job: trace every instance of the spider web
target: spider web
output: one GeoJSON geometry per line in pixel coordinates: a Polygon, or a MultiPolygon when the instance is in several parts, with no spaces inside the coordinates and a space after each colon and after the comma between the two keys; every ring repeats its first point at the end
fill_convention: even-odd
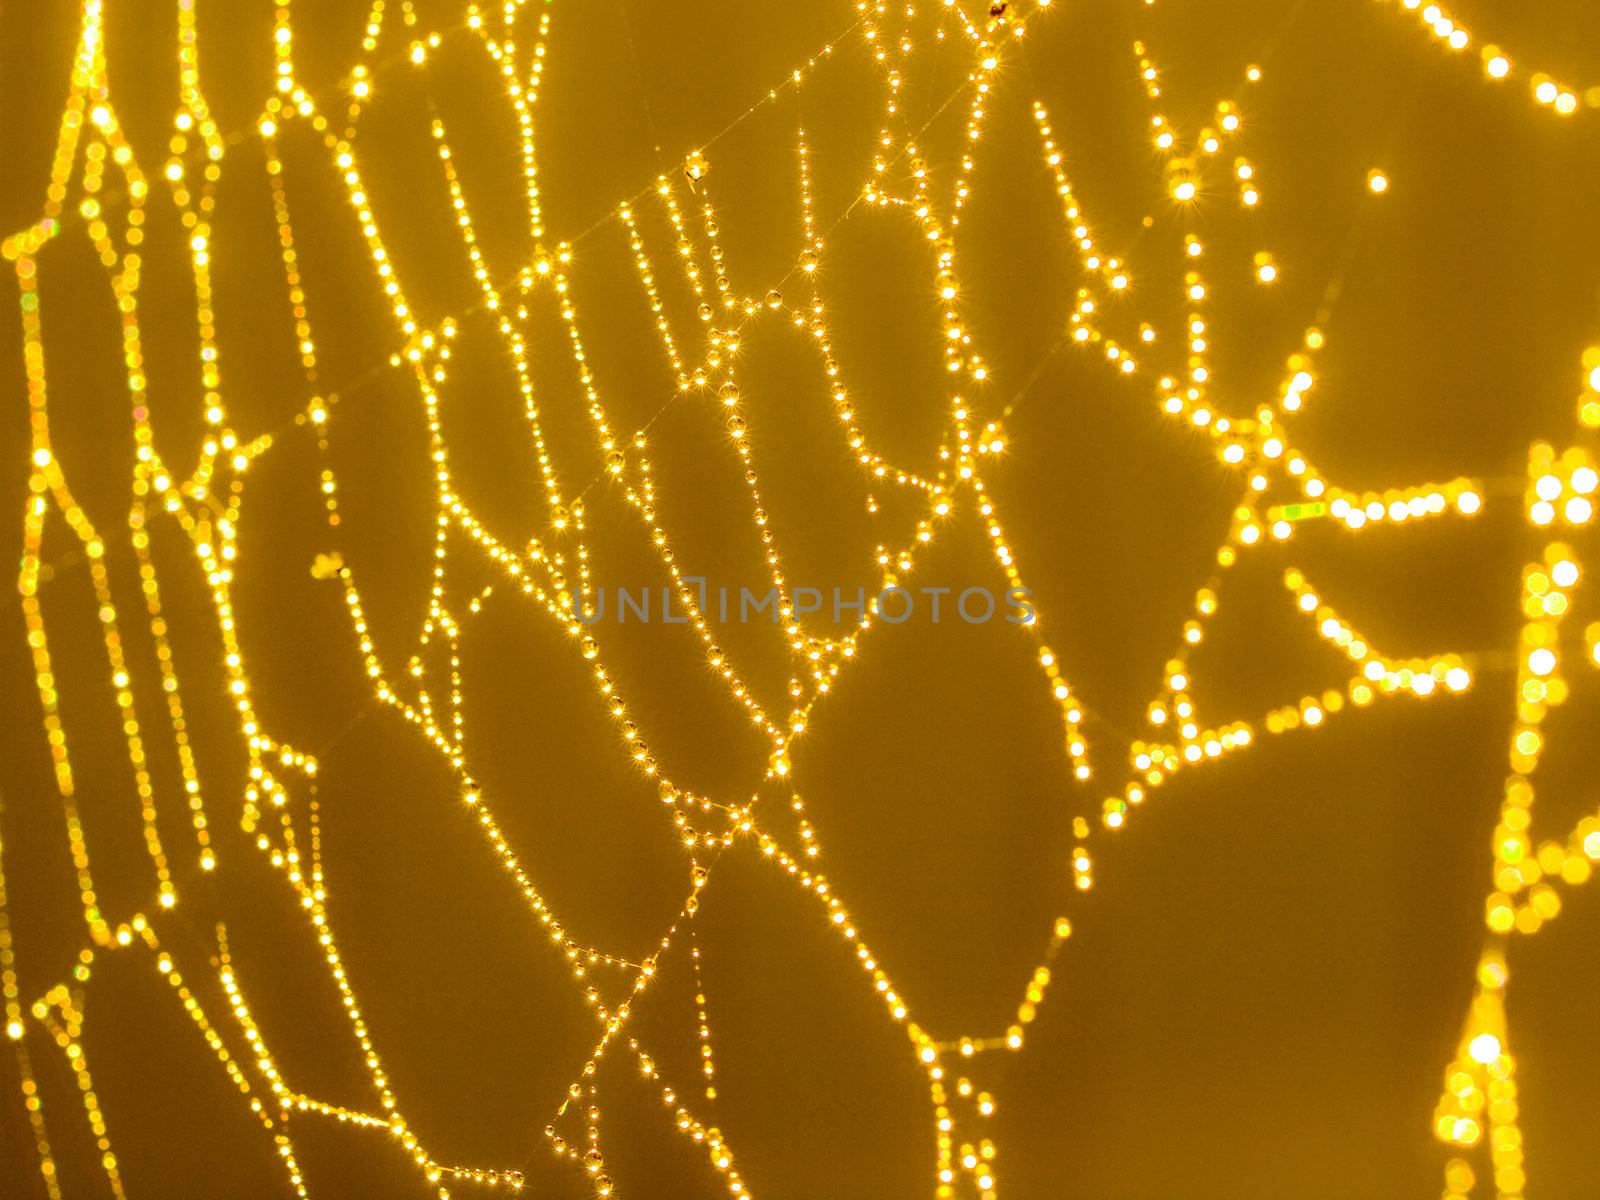
{"type": "MultiPolygon", "coordinates": [[[[1368,706],[1439,700],[1470,688],[1479,658],[1449,648],[1380,646],[1336,605],[1338,586],[1292,564],[1282,572],[1281,624],[1327,646],[1342,682],[1241,714],[1203,709],[1200,654],[1241,564],[1335,524],[1349,531],[1472,520],[1495,491],[1470,477],[1361,488],[1320,467],[1295,425],[1318,396],[1319,358],[1339,279],[1265,391],[1243,407],[1215,395],[1211,313],[1239,239],[1205,229],[1196,196],[1248,223],[1272,192],[1271,167],[1249,157],[1249,94],[1262,72],[1241,63],[1235,87],[1193,130],[1170,118],[1155,46],[1136,41],[1127,65],[1145,89],[1160,216],[1108,237],[1075,189],[1074,155],[1042,100],[1022,100],[1045,188],[1081,270],[1066,326],[1012,376],[991,364],[964,288],[963,227],[985,219],[979,193],[996,112],[1030,88],[1029,33],[1061,4],[865,5],[726,127],[693,146],[660,148],[661,172],[576,233],[547,225],[539,98],[561,5],[515,0],[429,24],[410,1],[373,0],[357,60],[328,88],[309,87],[289,0],[276,0],[271,49],[275,90],[253,123],[229,132],[211,109],[196,5],[176,4],[177,97],[166,158],[147,162],[129,132],[138,101],[110,84],[104,4],[87,2],[42,216],[3,243],[17,280],[30,440],[20,588],[22,616],[86,939],[59,983],[25,990],[6,896],[24,891],[14,854],[0,885],[0,985],[40,1179],[52,1198],[72,1193],[65,1145],[92,1145],[93,1170],[115,1196],[128,1191],[86,1046],[85,984],[128,958],[158,973],[301,1196],[315,1191],[296,1153],[301,1129],[324,1122],[350,1138],[386,1137],[433,1191],[523,1188],[534,1156],[552,1154],[598,1195],[613,1195],[600,1068],[620,1059],[643,1089],[731,1195],[770,1191],[716,1126],[716,1042],[695,919],[725,860],[752,857],[792,884],[860,967],[891,1037],[926,1080],[936,1195],[999,1194],[982,1057],[1023,1050],[1072,934],[1072,904],[1095,887],[1097,850],[1175,777],[1368,706]],[[939,543],[975,533],[988,561],[972,586],[1029,589],[1000,489],[1013,421],[1056,356],[1087,353],[1229,472],[1227,529],[1146,704],[1147,732],[1124,735],[1071,682],[1090,653],[1042,607],[1018,628],[1053,713],[1066,774],[1099,797],[1071,826],[1070,895],[1046,928],[1010,1021],[966,1034],[933,1031],[823,869],[824,839],[800,795],[808,728],[893,623],[873,599],[849,622],[806,613],[765,479],[783,470],[759,435],[780,390],[753,360],[769,352],[809,379],[830,417],[784,456],[842,455],[863,488],[867,543],[850,549],[867,592],[907,586],[939,543]],[[520,1161],[456,1164],[437,1157],[383,1063],[385,1035],[347,972],[328,892],[361,884],[324,876],[319,774],[337,738],[313,751],[279,735],[253,680],[275,669],[248,647],[234,600],[252,514],[247,482],[292,455],[306,502],[277,518],[317,524],[316,547],[298,566],[322,596],[337,594],[364,676],[368,711],[396,714],[450,778],[453,804],[479,832],[477,867],[499,871],[584,1012],[589,1045],[520,1161]],[[498,789],[472,747],[466,640],[489,620],[553,629],[587,694],[564,700],[605,712],[631,800],[645,795],[681,850],[678,888],[643,941],[590,944],[583,917],[550,897],[507,815],[523,799],[498,789]],[[269,986],[231,946],[219,878],[256,855],[316,956],[364,1072],[362,1101],[334,1102],[280,1065],[250,997],[269,986]],[[833,319],[834,244],[865,219],[905,230],[938,336],[937,397],[917,395],[918,434],[886,421],[851,368],[863,344],[833,319]],[[699,667],[726,695],[749,742],[719,746],[732,786],[697,784],[656,728],[673,706],[625,686],[636,649],[619,629],[581,619],[621,577],[607,563],[625,537],[639,537],[635,568],[671,593],[699,667]],[[383,461],[390,398],[419,413],[430,479],[402,485],[426,498],[423,613],[401,612],[367,580],[361,506],[341,437],[383,461]],[[231,240],[224,179],[247,174],[276,245],[277,295],[262,295],[293,331],[236,370],[269,370],[282,412],[235,417],[216,299],[231,240]],[[75,462],[51,433],[77,419],[51,398],[76,368],[44,331],[54,322],[115,328],[133,444],[75,462]],[[748,579],[777,593],[779,621],[751,630],[719,623],[684,546],[724,535],[752,540],[748,579]],[[476,189],[442,85],[470,57],[475,95],[515,137],[498,189],[476,189]],[[699,531],[673,496],[710,480],[662,466],[682,412],[702,418],[691,452],[732,464],[719,499],[742,515],[738,530],[699,531]],[[109,743],[77,732],[75,689],[107,689],[125,772],[111,788],[138,801],[133,854],[120,853],[97,767],[109,743]],[[694,983],[691,1080],[662,1065],[679,1054],[636,1020],[663,971],[688,962],[694,983]],[[807,102],[844,78],[871,102],[858,148],[833,148],[809,128],[807,102]],[[321,239],[353,222],[381,309],[352,297],[368,288],[309,268],[321,239]],[[332,373],[318,323],[349,304],[371,328],[365,366],[332,373]],[[79,314],[45,282],[66,245],[88,251],[104,303],[79,314]],[[195,314],[180,406],[157,375],[176,361],[150,331],[170,307],[195,314]],[[398,164],[366,149],[388,88],[412,150],[398,164]],[[739,164],[738,136],[786,144],[793,172],[774,182],[739,164]],[[377,199],[385,169],[436,199],[390,215],[377,199]],[[145,259],[186,262],[184,297],[155,293],[145,259]],[[757,204],[793,214],[781,239],[737,228],[757,204]],[[586,278],[630,295],[632,318],[591,311],[586,278]],[[39,1061],[64,1060],[77,1091],[46,1096],[39,1061]],[[1181,287],[1162,297],[1145,280],[1176,262],[1181,287]],[[624,342],[595,333],[633,319],[624,342]]],[[[1595,818],[1536,848],[1524,834],[1555,664],[1528,655],[1555,643],[1578,572],[1566,543],[1553,543],[1526,575],[1519,712],[1479,989],[1435,1130],[1469,1156],[1489,1138],[1497,1194],[1521,1193],[1520,1132],[1503,1005],[1506,939],[1538,931],[1600,853],[1595,818]]],[[[1527,501],[1535,525],[1587,526],[1596,484],[1589,451],[1535,448],[1527,501]]],[[[1580,116],[1589,96],[1475,41],[1445,11],[1402,0],[1446,52],[1480,52],[1488,80],[1528,83],[1533,104],[1557,117],[1580,116]]],[[[1252,287],[1273,287],[1281,266],[1262,249],[1247,255],[1252,287]]],[[[1461,1156],[1445,1169],[1449,1195],[1471,1194],[1474,1168],[1461,1156]]]]}

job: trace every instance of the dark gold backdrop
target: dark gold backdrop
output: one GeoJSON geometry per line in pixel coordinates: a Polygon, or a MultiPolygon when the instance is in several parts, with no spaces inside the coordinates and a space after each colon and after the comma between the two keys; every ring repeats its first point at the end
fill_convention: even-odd
{"type": "MultiPolygon", "coordinates": [[[[1530,442],[1576,440],[1582,350],[1600,338],[1597,119],[1586,98],[1564,119],[1531,95],[1537,66],[1582,88],[1595,78],[1600,7],[1461,1],[1466,51],[1454,54],[1400,3],[962,4],[994,69],[938,3],[596,1],[528,5],[517,21],[516,70],[526,71],[543,11],[552,18],[533,125],[545,232],[537,237],[523,195],[521,136],[503,81],[456,0],[390,1],[378,49],[364,52],[368,4],[299,2],[292,12],[294,78],[342,130],[356,61],[371,64],[354,157],[400,283],[424,326],[460,329],[439,393],[458,494],[514,554],[536,539],[574,555],[577,538],[554,530],[507,344],[497,337],[463,246],[430,123],[442,121],[490,275],[497,284],[571,241],[571,296],[598,392],[620,442],[644,425],[661,518],[686,573],[754,588],[765,577],[738,458],[710,390],[676,397],[617,202],[632,196],[676,337],[688,362],[704,352],[663,209],[648,189],[659,173],[694,226],[714,206],[732,290],[805,310],[810,284],[793,269],[803,246],[796,129],[805,129],[819,231],[816,281],[863,433],[890,462],[932,475],[948,433],[940,298],[911,204],[858,203],[885,122],[879,46],[904,74],[904,117],[878,182],[914,196],[908,132],[945,221],[963,152],[976,162],[955,240],[965,324],[990,376],[962,380],[977,419],[1004,412],[1005,450],[981,463],[1041,626],[1082,706],[1093,780],[1074,782],[1060,718],[1026,633],[1002,623],[880,626],[792,744],[793,781],[850,920],[935,1040],[1004,1037],[1055,921],[1074,927],[1020,1052],[945,1048],[948,1082],[967,1074],[998,1108],[987,1121],[956,1100],[958,1142],[990,1137],[1001,1196],[1115,1198],[1438,1196],[1451,1151],[1432,1132],[1443,1073],[1457,1051],[1482,941],[1516,687],[1521,573],[1545,542],[1523,503],[1530,442]],[[1468,477],[1485,508],[1474,517],[1345,530],[1329,518],[1243,557],[1195,659],[1193,695],[1207,721],[1251,721],[1256,744],[1153,789],[1125,830],[1101,827],[1245,477],[1219,460],[1217,443],[1157,406],[1155,376],[1182,365],[1184,233],[1205,239],[1210,398],[1232,415],[1278,401],[1289,356],[1317,324],[1327,342],[1293,444],[1344,487],[1382,489],[1468,477]],[[1262,715],[1344,685],[1353,669],[1291,605],[1281,572],[1292,565],[1395,659],[1459,653],[1475,681],[1463,696],[1392,697],[1271,737],[1262,715]],[[1104,299],[1105,326],[1142,356],[1120,379],[1100,348],[1066,340],[1087,281],[1031,105],[1040,100],[1103,253],[1127,264],[1129,294],[1104,299]],[[1161,70],[1158,106],[1187,144],[1231,96],[1244,127],[1206,169],[1198,200],[1170,197],[1138,72],[1136,39],[1161,70]],[[1074,817],[1092,826],[1094,890],[1074,893],[1074,817]],[[1232,168],[1242,154],[1257,168],[1260,211],[1246,213],[1232,168]],[[974,70],[992,86],[979,138],[966,125],[974,70]],[[1478,51],[1499,41],[1515,74],[1488,80],[1478,51]],[[1269,249],[1281,277],[1263,286],[1251,255],[1269,249]]],[[[271,737],[317,756],[316,791],[285,767],[299,837],[315,795],[327,916],[378,1056],[410,1130],[442,1162],[527,1172],[525,1195],[586,1196],[583,1165],[557,1158],[545,1134],[601,1031],[578,983],[492,847],[443,755],[372,690],[331,556],[358,584],[375,647],[403,682],[427,608],[436,510],[424,409],[348,191],[307,118],[276,137],[317,357],[308,385],[286,283],[258,121],[274,88],[274,5],[197,0],[200,83],[225,144],[208,266],[230,428],[273,438],[244,478],[231,587],[249,694],[271,737]],[[327,397],[327,458],[304,414],[327,397]],[[320,473],[331,468],[341,523],[330,529],[320,473]]],[[[706,1101],[687,920],[690,853],[605,711],[577,642],[462,538],[450,544],[467,765],[485,806],[569,936],[641,962],[679,922],[627,1025],[758,1198],[928,1195],[938,1162],[929,1076],[825,911],[751,835],[712,863],[694,920],[717,1097],[706,1101]]],[[[159,908],[88,564],[57,515],[44,536],[38,589],[94,872],[109,921],[145,911],[257,1095],[270,1097],[215,966],[220,926],[251,1017],[294,1093],[363,1113],[381,1110],[313,932],[286,880],[242,829],[248,769],[210,589],[175,522],[151,515],[154,559],[219,867],[204,873],[128,544],[135,454],[116,305],[70,187],[63,231],[37,254],[54,458],[109,545],[178,904],[159,908]]],[[[71,1005],[84,1015],[80,1046],[129,1197],[293,1194],[272,1138],[137,943],[100,949],[71,1005]]],[[[851,460],[818,355],[764,312],[736,356],[748,444],[791,583],[854,592],[927,515],[925,494],[872,480],[851,460]]],[[[107,4],[105,65],[117,118],[151,184],[139,309],[153,438],[171,469],[187,474],[205,437],[194,275],[163,168],[179,101],[178,6],[107,4]]],[[[1597,1196],[1591,1146],[1600,1107],[1594,888],[1569,890],[1560,920],[1512,943],[1510,1007],[1530,1196],[1597,1196]]],[[[0,838],[24,1012],[70,974],[87,945],[22,605],[0,604],[0,838]]],[[[664,771],[722,805],[746,804],[771,750],[688,630],[655,623],[603,628],[607,666],[664,771]]],[[[667,582],[592,430],[572,348],[547,288],[523,326],[547,440],[603,587],[667,582]]],[[[74,4],[13,0],[0,9],[0,233],[39,220],[83,17],[74,4]]],[[[671,1199],[724,1192],[727,1180],[675,1126],[634,1057],[613,1049],[596,1075],[606,1172],[623,1196],[671,1199]]],[[[436,1195],[393,1136],[298,1112],[285,1125],[312,1197],[436,1195]]],[[[69,1058],[31,1015],[24,1039],[67,1197],[111,1195],[69,1058]]],[[[20,295],[0,322],[0,538],[22,555],[30,443],[20,295]]],[[[1561,838],[1593,803],[1593,684],[1553,720],[1538,819],[1561,838]]],[[[909,585],[1005,587],[969,491],[905,579],[909,585]]],[[[0,1056],[0,1196],[46,1194],[13,1055],[0,1056]]],[[[790,666],[776,629],[717,631],[754,694],[782,717],[790,666]]],[[[789,850],[801,844],[787,784],[764,784],[754,814],[789,850]]],[[[448,654],[428,659],[439,705],[450,694],[448,654]]],[[[614,1006],[629,975],[590,972],[614,1006]]]]}

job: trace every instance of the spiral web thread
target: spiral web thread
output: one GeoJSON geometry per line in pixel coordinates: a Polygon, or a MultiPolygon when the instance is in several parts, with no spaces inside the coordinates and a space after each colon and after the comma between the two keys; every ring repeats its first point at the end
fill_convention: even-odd
{"type": "MultiPolygon", "coordinates": [[[[318,757],[278,740],[257,711],[232,607],[245,482],[255,460],[307,439],[319,446],[329,549],[310,568],[342,592],[375,703],[398,712],[453,773],[494,863],[516,886],[595,1020],[593,1050],[564,1095],[553,1097],[547,1143],[603,1196],[614,1192],[601,1142],[596,1064],[608,1054],[631,1061],[731,1195],[753,1194],[729,1144],[663,1075],[629,1018],[668,955],[691,958],[706,1104],[715,1098],[711,1028],[693,920],[720,854],[757,854],[800,888],[850,950],[928,1080],[939,1196],[999,1194],[995,1148],[982,1129],[996,1102],[965,1075],[966,1059],[1021,1048],[1073,927],[1058,917],[1008,1029],[942,1039],[922,1027],[818,864],[822,849],[793,788],[798,735],[882,623],[875,602],[842,637],[806,628],[766,517],[746,423],[761,421],[761,401],[740,396],[735,357],[741,337],[764,321],[790,326],[823,364],[843,440],[871,486],[910,495],[923,515],[875,558],[884,587],[895,587],[952,522],[977,521],[1007,588],[1027,586],[986,479],[1001,464],[1006,439],[989,369],[964,324],[955,233],[965,214],[987,112],[998,89],[1026,86],[1002,65],[1025,58],[1029,24],[1058,18],[1059,3],[859,5],[855,20],[732,124],[768,109],[850,55],[869,63],[881,91],[881,132],[854,199],[839,213],[815,211],[806,130],[794,128],[800,227],[793,264],[764,294],[742,295],[728,281],[716,217],[716,136],[582,233],[563,242],[545,231],[538,165],[540,87],[560,4],[507,0],[497,11],[468,4],[450,28],[425,30],[409,0],[373,0],[361,52],[336,97],[314,96],[297,81],[291,0],[275,0],[276,89],[252,128],[226,135],[206,105],[194,0],[178,0],[179,93],[169,157],[148,174],[124,131],[106,69],[104,0],[87,0],[43,215],[2,245],[16,276],[32,442],[19,589],[41,709],[88,937],[69,978],[38,996],[22,994],[0,873],[0,984],[40,1174],[51,1197],[62,1195],[51,1138],[57,1122],[86,1121],[110,1192],[125,1186],[82,1043],[85,984],[104,955],[142,956],[160,975],[275,1147],[291,1189],[309,1195],[292,1136],[300,1121],[338,1121],[354,1138],[387,1135],[441,1197],[457,1187],[523,1188],[525,1164],[449,1166],[414,1134],[342,961],[327,910],[315,789],[318,757]],[[460,636],[494,589],[522,597],[534,621],[552,620],[584,661],[625,756],[655,783],[686,854],[683,906],[642,961],[574,941],[501,829],[464,749],[460,636]],[[223,930],[209,960],[185,965],[161,937],[189,874],[222,870],[196,756],[149,530],[165,521],[183,532],[205,586],[249,776],[236,816],[304,913],[370,1077],[371,1110],[332,1106],[296,1089],[255,1022],[223,930]],[[307,127],[349,203],[400,346],[388,366],[412,386],[430,431],[435,519],[430,599],[412,648],[380,645],[367,624],[360,581],[339,552],[339,492],[327,449],[339,433],[339,401],[318,379],[317,298],[302,278],[280,139],[307,127]],[[575,248],[602,228],[626,238],[676,390],[664,403],[710,406],[723,414],[780,609],[791,669],[785,712],[764,707],[722,645],[658,518],[646,430],[619,428],[589,359],[569,284],[584,269],[575,248]],[[532,262],[492,264],[436,108],[430,126],[436,161],[458,220],[431,244],[466,257],[480,293],[469,310],[424,323],[367,197],[359,146],[363,111],[385,73],[414,66],[425,78],[438,47],[461,39],[489,57],[518,130],[532,262]],[[606,664],[604,631],[575,618],[595,597],[584,502],[598,486],[614,488],[650,536],[706,660],[769,746],[751,799],[701,796],[663,775],[606,664]],[[828,335],[826,235],[866,207],[902,217],[926,243],[929,281],[941,297],[948,417],[930,469],[919,473],[880,454],[862,431],[828,335]],[[75,237],[93,246],[117,306],[136,453],[124,529],[105,533],[79,504],[52,443],[40,283],[54,244],[75,237]],[[211,232],[227,153],[247,138],[260,141],[279,238],[284,293],[299,340],[305,407],[287,429],[235,428],[212,306],[211,232]],[[78,553],[94,600],[154,881],[150,906],[132,914],[103,912],[91,863],[95,813],[81,810],[40,592],[67,551],[78,553]],[[457,491],[440,408],[449,393],[462,318],[487,317],[516,376],[549,520],[520,547],[492,531],[457,491]],[[155,430],[140,338],[141,247],[146,215],[169,204],[187,232],[206,430],[191,474],[174,470],[155,430]],[[915,53],[935,44],[969,57],[965,78],[943,107],[963,114],[963,150],[940,178],[901,103],[915,53]],[[570,356],[581,380],[595,458],[563,463],[551,448],[531,364],[541,355],[570,356]],[[61,1053],[78,1081],[80,1111],[43,1103],[33,1061],[61,1053]],[[799,815],[793,841],[769,828],[759,796],[778,790],[799,815]],[[132,554],[142,595],[115,595],[107,556],[132,554]],[[677,321],[661,298],[669,279],[694,293],[699,323],[677,321]],[[168,741],[182,777],[180,797],[152,769],[146,750],[168,741]],[[556,314],[566,342],[547,346],[531,338],[530,311],[556,314]],[[144,624],[154,662],[125,646],[121,628],[144,624]],[[133,676],[157,679],[161,709],[135,700],[133,676]],[[476,591],[457,582],[460,559],[492,578],[476,591]],[[229,1011],[201,1000],[215,986],[229,1011]]],[[[1292,541],[1314,519],[1349,528],[1472,517],[1486,497],[1469,478],[1368,493],[1340,487],[1294,443],[1291,424],[1316,384],[1317,329],[1289,357],[1280,391],[1249,414],[1223,414],[1209,400],[1202,241],[1189,235],[1183,329],[1139,320],[1128,265],[1099,248],[1043,103],[1033,103],[1035,133],[1084,277],[1064,338],[1149,390],[1168,420],[1202,432],[1242,486],[1231,526],[1149,709],[1150,737],[1097,755],[1126,764],[1093,823],[1077,819],[1071,869],[1078,893],[1092,890],[1094,841],[1121,827],[1167,778],[1247,749],[1259,734],[1315,727],[1352,707],[1457,694],[1472,685],[1471,660],[1452,653],[1397,658],[1379,650],[1333,610],[1301,570],[1285,573],[1285,604],[1351,660],[1349,685],[1249,719],[1212,724],[1194,710],[1189,651],[1203,641],[1230,568],[1258,546],[1292,541]]],[[[1554,541],[1527,572],[1516,725],[1478,993],[1440,1104],[1436,1134],[1458,1150],[1445,1169],[1447,1196],[1474,1192],[1476,1155],[1488,1153],[1495,1195],[1521,1194],[1521,1140],[1503,1003],[1507,940],[1537,931],[1600,855],[1600,820],[1586,819],[1563,839],[1534,844],[1529,817],[1545,712],[1565,694],[1556,651],[1579,570],[1570,544],[1554,541]]],[[[1190,145],[1165,122],[1159,70],[1141,41],[1133,49],[1170,200],[1198,231],[1196,192],[1232,195],[1246,221],[1267,185],[1243,149],[1241,98],[1261,73],[1252,65],[1190,145]]],[[[1597,480],[1587,443],[1563,452],[1534,447],[1526,504],[1534,525],[1586,527],[1597,480]]],[[[1092,777],[1084,710],[1044,629],[1046,610],[1014,635],[1031,638],[1077,779],[1092,777]]],[[[1479,51],[1488,83],[1526,82],[1536,111],[1584,120],[1596,92],[1579,93],[1488,46],[1479,51]]],[[[1400,0],[1447,54],[1479,47],[1445,11],[1400,0]]],[[[1590,353],[1579,425],[1600,425],[1600,357],[1590,353]]],[[[1263,252],[1252,268],[1269,285],[1278,266],[1263,252]]],[[[1588,626],[1586,658],[1596,660],[1600,625],[1588,626]]]]}

